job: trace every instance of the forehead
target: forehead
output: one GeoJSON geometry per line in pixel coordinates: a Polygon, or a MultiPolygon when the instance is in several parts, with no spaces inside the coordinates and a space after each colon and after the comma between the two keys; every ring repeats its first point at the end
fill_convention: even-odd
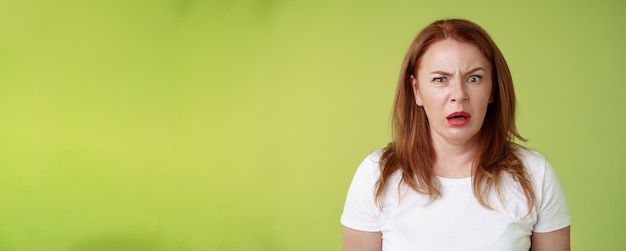
{"type": "Polygon", "coordinates": [[[451,71],[462,70],[469,70],[477,67],[481,67],[488,71],[491,71],[490,63],[475,45],[467,42],[461,42],[451,39],[446,39],[432,43],[419,60],[418,71],[423,70],[431,71],[434,70],[451,71]]]}

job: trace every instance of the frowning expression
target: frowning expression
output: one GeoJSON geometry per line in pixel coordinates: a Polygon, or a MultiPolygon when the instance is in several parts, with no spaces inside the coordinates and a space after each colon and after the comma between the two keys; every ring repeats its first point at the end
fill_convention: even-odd
{"type": "Polygon", "coordinates": [[[489,104],[492,100],[492,68],[490,63],[483,55],[475,45],[450,39],[446,39],[432,44],[421,57],[415,76],[411,79],[415,98],[416,104],[423,107],[428,118],[432,140],[436,143],[443,141],[453,144],[464,144],[471,143],[481,128],[489,104]]]}

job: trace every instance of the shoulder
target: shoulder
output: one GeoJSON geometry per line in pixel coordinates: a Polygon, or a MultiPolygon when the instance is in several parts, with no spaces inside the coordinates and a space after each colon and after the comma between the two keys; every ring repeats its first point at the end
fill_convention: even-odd
{"type": "Polygon", "coordinates": [[[377,149],[368,155],[365,160],[373,162],[377,164],[380,162],[380,158],[381,158],[384,152],[384,149],[377,149]]]}
{"type": "Polygon", "coordinates": [[[356,173],[355,177],[364,178],[368,180],[377,179],[380,174],[380,161],[383,154],[384,149],[378,149],[366,156],[359,166],[356,173]]]}
{"type": "Polygon", "coordinates": [[[520,159],[529,174],[534,176],[538,174],[540,175],[546,171],[546,168],[549,168],[549,164],[545,157],[539,152],[527,149],[520,146],[516,146],[515,150],[517,155],[520,159]]]}
{"type": "Polygon", "coordinates": [[[517,154],[524,164],[526,171],[529,175],[532,183],[537,202],[535,205],[536,213],[536,222],[533,228],[533,232],[540,233],[544,233],[559,230],[570,225],[571,221],[566,198],[563,188],[555,171],[548,160],[541,154],[537,152],[519,147],[517,150],[517,154]]]}
{"type": "Polygon", "coordinates": [[[380,170],[379,165],[382,154],[382,150],[377,150],[365,157],[359,166],[353,178],[349,188],[340,222],[346,227],[362,231],[375,232],[380,231],[379,215],[379,211],[375,201],[374,194],[376,183],[380,174],[380,170]]]}

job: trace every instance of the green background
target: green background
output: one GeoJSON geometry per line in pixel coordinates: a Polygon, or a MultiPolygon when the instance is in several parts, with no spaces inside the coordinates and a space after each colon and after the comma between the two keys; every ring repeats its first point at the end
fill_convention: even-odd
{"type": "Polygon", "coordinates": [[[339,218],[351,177],[364,156],[390,140],[389,117],[396,80],[404,53],[418,30],[438,18],[461,17],[476,21],[489,32],[505,54],[513,73],[519,102],[518,127],[530,141],[525,145],[541,152],[552,162],[566,190],[573,219],[572,244],[575,250],[626,250],[625,226],[626,198],[624,133],[626,33],[626,1],[380,1],[194,0],[20,1],[1,0],[0,5],[0,250],[69,250],[171,250],[188,251],[215,250],[341,250],[339,218]]]}

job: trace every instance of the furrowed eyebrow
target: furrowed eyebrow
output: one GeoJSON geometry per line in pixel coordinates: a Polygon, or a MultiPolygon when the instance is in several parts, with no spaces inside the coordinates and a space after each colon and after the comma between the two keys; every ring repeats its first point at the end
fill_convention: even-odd
{"type": "Polygon", "coordinates": [[[474,73],[478,71],[487,71],[482,67],[477,67],[475,68],[474,68],[466,73],[466,74],[470,74],[474,73]]]}
{"type": "Polygon", "coordinates": [[[441,75],[446,76],[452,76],[453,74],[447,72],[441,71],[433,71],[429,74],[441,75]]]}
{"type": "MultiPolygon", "coordinates": [[[[447,76],[451,76],[455,74],[443,71],[437,70],[435,71],[430,72],[430,74],[433,74],[447,76]]],[[[482,67],[475,67],[464,74],[471,74],[480,71],[487,71],[482,67]]]]}

